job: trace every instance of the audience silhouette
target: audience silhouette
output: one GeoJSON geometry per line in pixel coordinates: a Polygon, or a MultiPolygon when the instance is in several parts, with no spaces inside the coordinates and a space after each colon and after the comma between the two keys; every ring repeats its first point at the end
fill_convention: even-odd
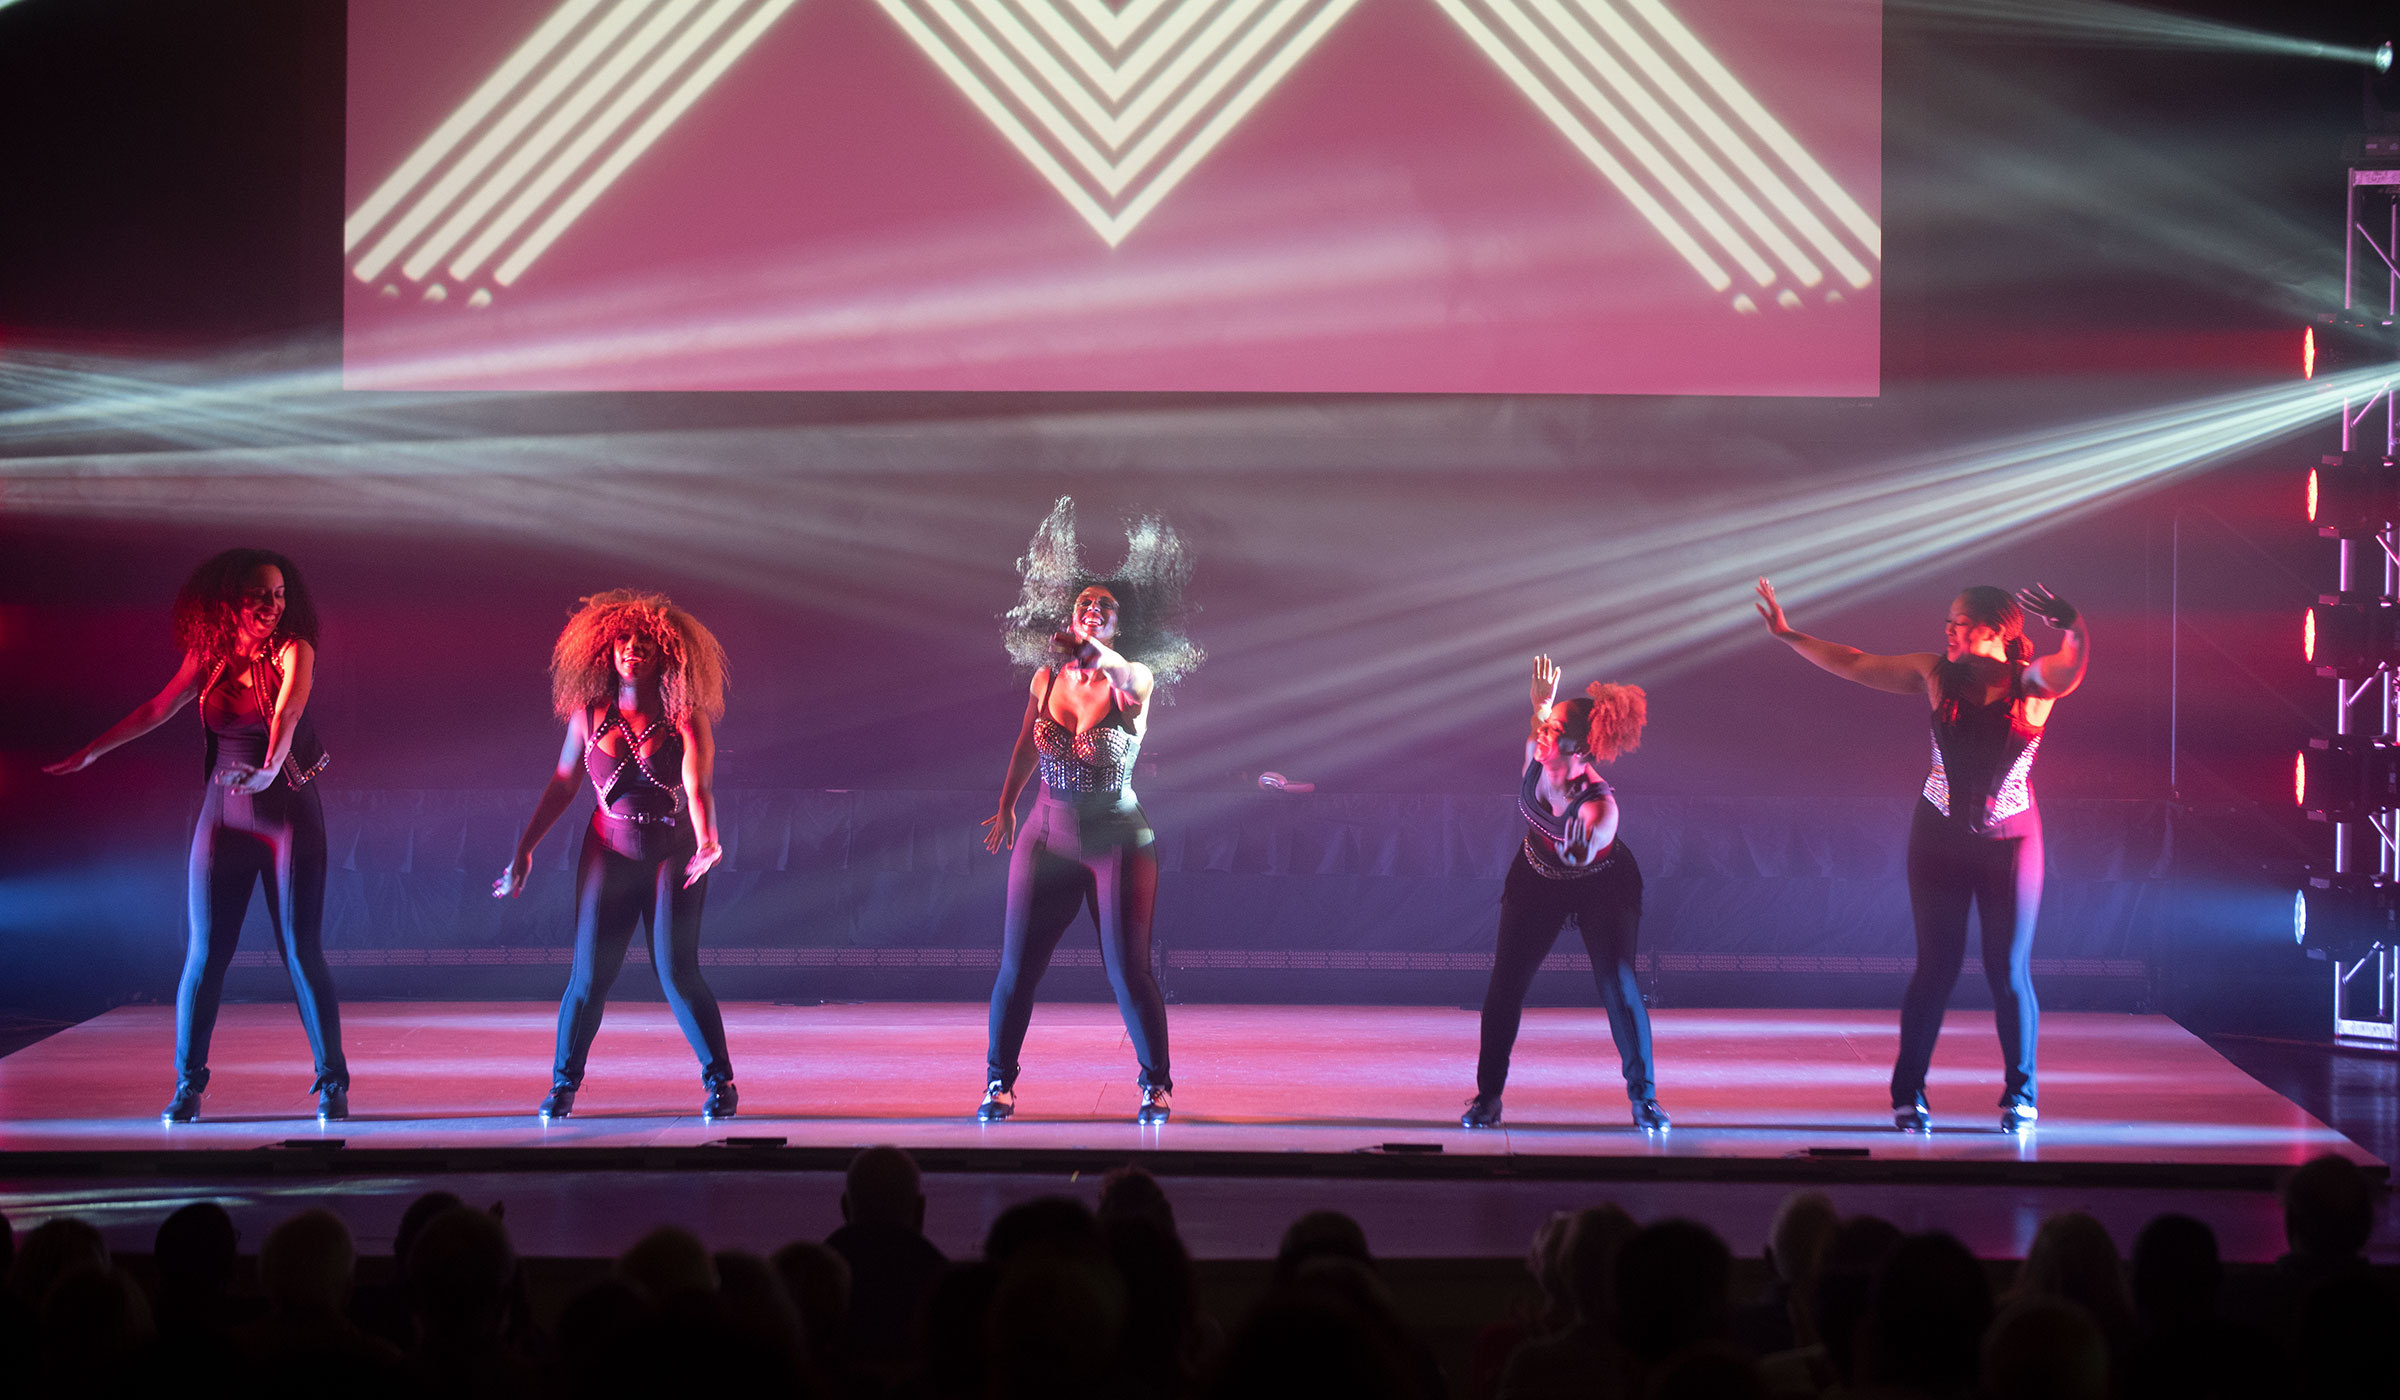
{"type": "Polygon", "coordinates": [[[2328,1156],[2295,1170],[2283,1195],[2288,1251],[2272,1265],[2228,1271],[2209,1226],[2187,1215],[2160,1214],[2138,1233],[2127,1262],[2099,1218],[2070,1210],[2044,1221],[2013,1276],[1942,1233],[1909,1234],[1872,1215],[1840,1219],[1824,1192],[1798,1191],[1782,1204],[1740,1307],[1733,1253],[1708,1226],[1676,1218],[1642,1224],[1612,1203],[1561,1213],[1535,1232],[1527,1268],[1539,1294],[1509,1323],[1457,1315],[1458,1298],[1426,1287],[1422,1266],[1380,1263],[1357,1219],[1332,1209],[1301,1215],[1244,1296],[1227,1291],[1232,1274],[1195,1265],[1165,1183],[1130,1166],[1098,1182],[1097,1208],[1063,1194],[1020,1201],[993,1217],[978,1257],[952,1262],[927,1238],[925,1181],[906,1151],[874,1146],[851,1161],[836,1232],[761,1255],[720,1250],[678,1225],[650,1230],[589,1284],[542,1307],[500,1215],[437,1191],[412,1202],[395,1232],[388,1278],[362,1285],[352,1231],[332,1209],[304,1208],[266,1231],[250,1275],[232,1215],[212,1201],[182,1205],[159,1226],[149,1261],[120,1265],[92,1224],[57,1216],[18,1236],[0,1218],[0,1394],[112,1397],[233,1390],[260,1400],[335,1395],[373,1400],[654,1400],[665,1394],[860,1400],[1563,1400],[2130,1400],[2393,1395],[2399,1322],[2386,1276],[2366,1260],[2380,1189],[2352,1161],[2328,1156]],[[1441,1364],[1484,1323],[1463,1387],[1441,1364]]]}

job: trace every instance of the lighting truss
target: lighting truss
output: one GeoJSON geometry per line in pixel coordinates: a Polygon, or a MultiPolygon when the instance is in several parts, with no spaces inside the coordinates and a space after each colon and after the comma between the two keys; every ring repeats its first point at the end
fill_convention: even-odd
{"type": "MultiPolygon", "coordinates": [[[[2345,222],[2345,319],[2375,318],[2387,324],[2400,304],[2400,170],[2352,168],[2348,171],[2345,222]]],[[[2311,949],[2331,963],[2336,1042],[2400,1052],[2400,946],[2385,938],[2363,946],[2311,949]]],[[[2338,524],[2338,590],[2357,603],[2361,616],[2388,617],[2400,597],[2400,554],[2395,554],[2395,511],[2372,508],[2338,524]]],[[[2341,418],[2342,456],[2325,458],[2320,474],[2349,483],[2384,483],[2400,441],[2400,414],[2395,414],[2394,379],[2388,375],[2378,383],[2343,396],[2341,418]],[[2380,442],[2373,441],[2369,420],[2380,405],[2380,442]]],[[[2400,815],[2388,793],[2378,792],[2375,809],[2335,822],[2332,885],[2393,887],[2400,878],[2400,815]]],[[[2335,717],[2336,746],[2385,750],[2400,736],[2400,696],[2388,647],[2368,647],[2381,655],[2369,673],[2336,678],[2335,717]]],[[[2382,491],[2370,489],[2364,493],[2381,505],[2382,491]]],[[[2312,518],[2319,503],[2312,494],[2312,518]]]]}

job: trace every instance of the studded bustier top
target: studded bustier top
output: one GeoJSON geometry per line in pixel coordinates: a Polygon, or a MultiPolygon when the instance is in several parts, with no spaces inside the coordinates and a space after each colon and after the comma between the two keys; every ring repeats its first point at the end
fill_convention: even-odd
{"type": "Polygon", "coordinates": [[[1071,796],[1118,792],[1129,787],[1141,740],[1132,730],[1105,725],[1077,734],[1044,715],[1035,720],[1034,736],[1040,779],[1054,793],[1071,796]]]}
{"type": "Polygon", "coordinates": [[[587,775],[593,783],[601,815],[609,819],[643,825],[676,826],[687,802],[682,784],[683,744],[681,734],[670,726],[668,735],[646,756],[642,749],[665,719],[655,720],[637,736],[626,724],[614,704],[601,706],[601,715],[588,738],[584,757],[587,775]],[[600,747],[600,741],[613,730],[621,736],[623,756],[612,756],[600,747]]]}
{"type": "Polygon", "coordinates": [[[1964,666],[1943,662],[1935,671],[1941,699],[1931,711],[1933,761],[1921,795],[1942,814],[1975,834],[1995,834],[2002,823],[2035,807],[2029,777],[2044,730],[2025,721],[2022,670],[2004,695],[1984,704],[1960,696],[1971,682],[1964,666]]]}

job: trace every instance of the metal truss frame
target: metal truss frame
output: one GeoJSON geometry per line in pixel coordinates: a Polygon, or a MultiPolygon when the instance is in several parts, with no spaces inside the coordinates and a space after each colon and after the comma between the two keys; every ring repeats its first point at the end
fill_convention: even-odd
{"type": "MultiPolygon", "coordinates": [[[[2400,314],[2400,169],[2350,168],[2347,173],[2344,273],[2344,310],[2372,309],[2385,316],[2400,314]],[[2380,239],[2370,226],[2370,216],[2384,227],[2380,239]]],[[[2400,949],[2380,944],[2356,959],[2331,959],[2335,1040],[2340,1044],[2400,1053],[2400,949]]],[[[2391,882],[2400,878],[2400,812],[2385,809],[2363,821],[2334,824],[2334,868],[2338,873],[2371,875],[2391,882]]],[[[2389,743],[2400,740],[2400,688],[2388,667],[2352,688],[2336,682],[2335,732],[2389,743]]],[[[2400,602],[2400,553],[2395,553],[2394,528],[2387,522],[2373,540],[2339,539],[2339,588],[2346,598],[2375,581],[2382,602],[2400,602]]],[[[2356,404],[2345,396],[2341,416],[2342,453],[2379,450],[2387,458],[2400,448],[2400,412],[2395,411],[2394,381],[2387,379],[2356,404]],[[2380,444],[2369,419],[2381,405],[2380,444]]]]}

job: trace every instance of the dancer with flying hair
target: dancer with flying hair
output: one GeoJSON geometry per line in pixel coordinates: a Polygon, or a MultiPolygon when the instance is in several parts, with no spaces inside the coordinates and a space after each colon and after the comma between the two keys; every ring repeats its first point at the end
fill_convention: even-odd
{"type": "Polygon", "coordinates": [[[616,589],[585,598],[555,643],[551,665],[554,709],[567,726],[557,763],[508,867],[493,886],[496,899],[522,895],[535,849],[588,779],[598,799],[577,860],[574,962],[559,1014],[552,1087],[538,1112],[546,1120],[569,1116],[584,1078],[587,1056],[637,923],[649,923],[652,962],[672,1012],[701,1064],[705,1119],[733,1117],[739,1104],[720,1010],[699,969],[698,948],[708,872],[723,858],[713,793],[714,723],[722,718],[728,669],[722,647],[704,624],[660,594],[616,589]]]}
{"type": "Polygon", "coordinates": [[[318,617],[301,573],[290,559],[271,551],[237,547],[200,564],[178,593],[171,618],[184,658],[164,689],[77,752],[45,767],[50,774],[69,774],[157,727],[197,698],[205,734],[207,784],[187,864],[187,951],[176,997],[176,1087],[161,1116],[168,1124],[195,1120],[210,1078],[208,1057],[225,979],[253,888],[263,884],[270,926],[280,947],[315,1063],[319,1120],[347,1118],[349,1074],[342,1048],[336,990],[321,948],[327,851],[321,795],[313,780],[328,760],[306,715],[314,680],[318,617]]]}
{"type": "Polygon", "coordinates": [[[1169,1118],[1171,1088],[1165,1006],[1151,963],[1152,920],[1157,880],[1155,836],[1129,784],[1156,694],[1200,665],[1205,655],[1182,632],[1183,596],[1192,565],[1177,534],[1154,516],[1130,522],[1124,563],[1105,577],[1084,567],[1078,551],[1073,501],[1061,496],[1019,562],[1022,596],[1005,617],[1004,642],[1014,662],[1032,669],[1027,704],[994,816],[985,822],[987,851],[1011,848],[1000,965],[991,1000],[985,1094],[977,1114],[985,1122],[1009,1118],[1037,986],[1060,940],[1080,909],[1089,904],[1097,924],[1104,965],[1136,1054],[1143,1097],[1136,1122],[1155,1125],[1169,1118]],[[1037,769],[1043,784],[1022,826],[1016,813],[1022,791],[1037,769]]]}
{"type": "Polygon", "coordinates": [[[1760,578],[1756,608],[1773,635],[1820,669],[1870,688],[1929,699],[1933,760],[1910,829],[1906,868],[1916,943],[1916,966],[1902,1002],[1899,1049],[1890,1085],[1895,1124],[1905,1132],[1930,1132],[1926,1080],[1947,1001],[1961,971],[1970,909],[1980,909],[1982,958],[2004,1062],[2000,1125],[2005,1132],[2024,1132],[2037,1122],[2036,1046],[2039,1014],[2029,963],[2044,878],[2042,828],[2029,777],[2053,703],[2079,687],[2088,666],[2088,629],[2078,610],[2039,584],[2013,595],[1995,586],[1968,587],[1952,600],[1944,623],[1944,651],[1875,656],[1791,628],[1768,580],[1760,578]],[[2063,633],[2057,651],[2035,659],[2023,631],[2027,611],[2063,633]]]}
{"type": "Polygon", "coordinates": [[[1635,973],[1643,888],[1639,867],[1620,833],[1621,814],[1612,787],[1595,767],[1638,749],[1646,718],[1646,694],[1637,686],[1595,682],[1584,695],[1560,704],[1555,700],[1561,669],[1547,656],[1535,657],[1530,692],[1534,713],[1518,795],[1528,831],[1504,881],[1493,968],[1482,1009],[1477,1088],[1460,1120],[1467,1129],[1500,1126],[1502,1098],[1528,989],[1570,916],[1576,921],[1611,1028],[1635,1125],[1647,1133],[1665,1130],[1671,1123],[1656,1097],[1651,1027],[1635,973]]]}

